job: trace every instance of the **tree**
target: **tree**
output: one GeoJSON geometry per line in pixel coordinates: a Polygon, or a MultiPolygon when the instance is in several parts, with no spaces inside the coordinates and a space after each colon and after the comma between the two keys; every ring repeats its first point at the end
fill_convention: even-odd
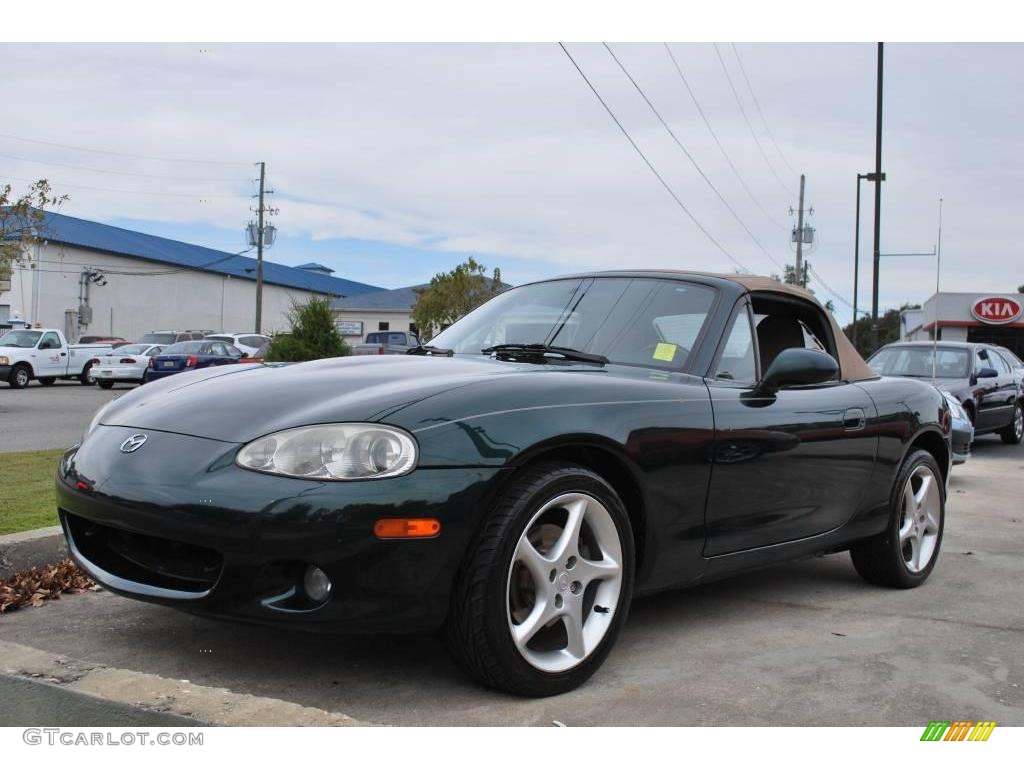
{"type": "MultiPolygon", "coordinates": [[[[890,309],[878,318],[878,347],[872,347],[871,330],[872,322],[870,316],[864,316],[857,319],[857,350],[865,358],[875,351],[875,349],[900,339],[900,316],[903,311],[909,309],[920,309],[920,304],[904,304],[898,309],[890,309]]],[[[852,323],[844,327],[844,333],[849,337],[852,331],[852,323]]]]}
{"type": "Polygon", "coordinates": [[[42,179],[30,185],[27,192],[16,198],[12,196],[13,186],[8,183],[0,186],[0,280],[10,279],[12,263],[19,262],[29,246],[44,236],[45,208],[58,208],[69,199],[67,195],[58,196],[54,194],[47,180],[42,179]]]}
{"type": "Polygon", "coordinates": [[[275,334],[265,357],[266,361],[281,362],[299,362],[327,358],[347,356],[351,354],[351,350],[336,329],[328,300],[314,297],[303,303],[293,300],[288,316],[291,332],[275,334]]]}
{"type": "Polygon", "coordinates": [[[501,270],[495,267],[492,277],[487,278],[486,267],[470,256],[467,261],[455,267],[452,271],[435,275],[427,287],[416,289],[417,300],[412,310],[412,316],[422,339],[430,339],[438,332],[502,291],[501,270]]]}
{"type": "Polygon", "coordinates": [[[1024,284],[1021,285],[1017,287],[1017,293],[1019,293],[1024,294],[1024,284]]]}

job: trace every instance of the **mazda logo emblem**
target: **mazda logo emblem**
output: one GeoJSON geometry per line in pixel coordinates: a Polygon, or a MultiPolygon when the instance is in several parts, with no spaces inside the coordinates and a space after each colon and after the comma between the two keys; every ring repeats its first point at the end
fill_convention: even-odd
{"type": "Polygon", "coordinates": [[[144,434],[133,434],[124,440],[120,446],[120,451],[124,453],[132,453],[136,451],[144,445],[148,438],[148,436],[144,434]]]}

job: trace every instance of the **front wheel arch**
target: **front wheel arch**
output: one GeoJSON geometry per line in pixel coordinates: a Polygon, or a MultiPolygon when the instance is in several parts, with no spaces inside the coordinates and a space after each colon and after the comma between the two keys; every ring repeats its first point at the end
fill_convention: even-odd
{"type": "Polygon", "coordinates": [[[945,439],[936,429],[925,429],[919,433],[910,441],[901,458],[901,467],[910,454],[917,450],[923,450],[932,455],[939,467],[942,474],[942,479],[944,483],[948,480],[951,458],[949,448],[945,439]]]}
{"type": "Polygon", "coordinates": [[[638,478],[639,470],[632,462],[613,446],[605,444],[602,438],[580,438],[544,443],[532,446],[516,456],[502,485],[513,482],[522,471],[541,463],[566,463],[579,465],[594,472],[612,487],[624,504],[633,533],[636,570],[638,576],[644,572],[647,525],[646,514],[648,507],[642,484],[638,478]]]}

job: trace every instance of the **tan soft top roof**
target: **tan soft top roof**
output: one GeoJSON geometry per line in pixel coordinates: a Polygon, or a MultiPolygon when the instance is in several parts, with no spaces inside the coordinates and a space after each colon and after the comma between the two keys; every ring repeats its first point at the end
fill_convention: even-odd
{"type": "Polygon", "coordinates": [[[680,270],[663,270],[669,272],[720,278],[740,284],[749,292],[761,292],[785,294],[810,301],[823,310],[831,325],[833,335],[837,349],[841,380],[850,382],[879,378],[877,374],[866,363],[846,336],[831,313],[825,310],[813,293],[804,288],[784,283],[769,277],[741,274],[720,274],[684,271],[680,270]]]}

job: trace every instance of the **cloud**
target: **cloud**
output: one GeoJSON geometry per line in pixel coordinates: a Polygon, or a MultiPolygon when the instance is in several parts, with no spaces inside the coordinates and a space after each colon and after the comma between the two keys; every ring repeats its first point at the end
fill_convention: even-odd
{"type": "MultiPolygon", "coordinates": [[[[47,175],[73,196],[67,212],[100,220],[131,219],[239,231],[250,216],[256,161],[265,159],[288,246],[351,238],[431,250],[484,254],[489,264],[511,263],[510,281],[580,269],[640,266],[732,271],[734,265],[693,226],[646,168],[556,45],[219,45],[208,55],[189,45],[6,45],[5,84],[8,105],[4,134],[140,155],[216,162],[167,162],[93,153],[0,138],[0,174],[29,178],[47,175]],[[107,174],[29,161],[46,161],[143,176],[107,174]]],[[[705,172],[776,261],[764,255],[691,166],[605,51],[599,45],[571,45],[573,55],[686,206],[740,263],[761,274],[793,260],[788,231],[799,182],[786,163],[805,173],[819,241],[809,257],[817,272],[848,301],[852,296],[854,178],[874,165],[874,45],[741,45],[737,46],[783,159],[770,142],[728,44],[719,45],[750,120],[785,188],[771,174],[741,115],[711,44],[673,44],[674,52],[728,154],[773,222],[751,201],[720,153],[660,44],[621,44],[613,48],[705,172]]],[[[935,243],[937,199],[946,198],[943,288],[964,290],[1007,290],[1022,282],[1016,224],[1021,173],[1022,48],[1015,45],[915,45],[887,47],[882,251],[930,250],[935,243]]],[[[883,259],[881,301],[887,306],[927,298],[935,281],[929,259],[883,259]]],[[[870,296],[872,186],[863,185],[861,307],[870,296]]],[[[434,264],[412,260],[405,272],[422,280],[434,264]]],[[[333,265],[347,276],[373,282],[372,264],[351,275],[339,260],[333,265]]]]}

